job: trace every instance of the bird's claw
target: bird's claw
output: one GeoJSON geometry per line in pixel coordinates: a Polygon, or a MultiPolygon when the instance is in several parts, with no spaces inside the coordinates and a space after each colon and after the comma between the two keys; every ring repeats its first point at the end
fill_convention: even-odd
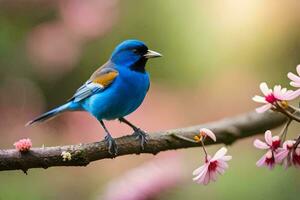
{"type": "Polygon", "coordinates": [[[136,130],[135,128],[133,135],[137,137],[134,137],[137,139],[135,140],[140,140],[141,144],[142,151],[143,149],[144,151],[144,146],[147,144],[148,140],[148,134],[139,128],[137,128],[136,130]]]}
{"type": "Polygon", "coordinates": [[[114,156],[117,155],[118,151],[118,147],[115,141],[110,135],[106,135],[105,138],[106,143],[107,141],[108,148],[108,152],[112,155],[114,156]]]}

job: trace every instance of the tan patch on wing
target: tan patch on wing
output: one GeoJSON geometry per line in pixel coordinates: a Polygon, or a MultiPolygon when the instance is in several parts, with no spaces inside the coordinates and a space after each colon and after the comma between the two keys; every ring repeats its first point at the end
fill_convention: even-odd
{"type": "Polygon", "coordinates": [[[114,71],[112,71],[105,74],[101,74],[100,76],[94,78],[92,82],[95,83],[102,85],[104,87],[106,87],[111,84],[118,75],[118,72],[114,71]]]}

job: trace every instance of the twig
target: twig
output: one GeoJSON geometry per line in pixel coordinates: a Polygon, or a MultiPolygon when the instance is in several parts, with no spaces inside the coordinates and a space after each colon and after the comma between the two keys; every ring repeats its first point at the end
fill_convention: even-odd
{"type": "MultiPolygon", "coordinates": [[[[276,104],[277,106],[278,111],[284,114],[288,117],[298,122],[300,122],[300,117],[297,116],[292,113],[288,110],[284,108],[281,104],[282,103],[278,103],[276,104]]],[[[290,106],[289,108],[291,108],[290,106]]]]}
{"type": "MultiPolygon", "coordinates": [[[[266,129],[271,129],[283,124],[287,118],[279,113],[269,112],[262,114],[251,112],[243,115],[214,122],[190,127],[154,133],[149,133],[149,140],[144,150],[141,150],[139,141],[135,140],[135,136],[124,136],[116,139],[116,142],[119,148],[119,152],[117,156],[146,153],[156,154],[162,151],[202,146],[198,143],[194,143],[174,137],[174,134],[178,136],[182,136],[186,138],[192,138],[199,133],[200,128],[210,128],[216,135],[217,139],[217,143],[231,144],[235,141],[240,139],[263,133],[266,129]]],[[[107,147],[104,141],[93,143],[63,146],[36,148],[32,148],[29,152],[22,154],[14,149],[0,150],[0,171],[7,170],[22,170],[25,172],[31,168],[45,168],[56,166],[85,166],[94,161],[113,157],[108,152],[107,147]],[[71,156],[70,160],[63,159],[62,155],[62,151],[69,152],[71,156]]],[[[205,145],[216,144],[210,140],[206,140],[205,145]]]]}
{"type": "Polygon", "coordinates": [[[288,119],[283,128],[281,131],[280,136],[281,142],[284,142],[286,138],[287,133],[289,125],[291,124],[292,120],[293,119],[289,118],[288,119]]]}

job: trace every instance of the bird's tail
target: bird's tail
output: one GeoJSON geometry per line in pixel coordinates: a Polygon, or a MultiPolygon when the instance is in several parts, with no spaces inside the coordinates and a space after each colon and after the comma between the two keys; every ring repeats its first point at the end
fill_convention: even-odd
{"type": "Polygon", "coordinates": [[[28,122],[25,126],[28,126],[33,124],[37,122],[42,122],[50,119],[56,116],[61,113],[69,110],[70,103],[71,102],[67,103],[58,107],[47,112],[43,114],[28,122]]]}

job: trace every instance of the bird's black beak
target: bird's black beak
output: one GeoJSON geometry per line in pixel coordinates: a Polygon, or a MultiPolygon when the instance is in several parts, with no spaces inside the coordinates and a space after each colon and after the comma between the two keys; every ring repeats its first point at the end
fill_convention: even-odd
{"type": "Polygon", "coordinates": [[[148,59],[151,58],[161,57],[163,56],[159,53],[151,50],[148,50],[146,54],[144,54],[144,57],[148,59]]]}

